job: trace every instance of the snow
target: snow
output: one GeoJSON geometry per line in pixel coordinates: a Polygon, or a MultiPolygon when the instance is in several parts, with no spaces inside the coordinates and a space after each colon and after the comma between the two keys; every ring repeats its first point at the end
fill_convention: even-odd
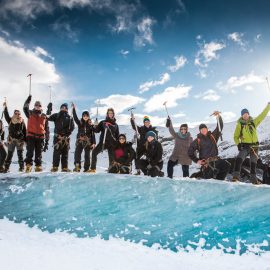
{"type": "Polygon", "coordinates": [[[15,224],[3,218],[0,222],[0,251],[1,269],[10,270],[32,270],[37,269],[41,270],[78,269],[109,270],[113,269],[122,270],[147,270],[180,269],[191,270],[195,269],[220,270],[234,269],[243,270],[270,270],[270,257],[269,253],[258,256],[251,254],[236,255],[224,254],[220,250],[180,252],[176,253],[169,250],[151,248],[138,244],[131,243],[120,239],[111,238],[108,242],[97,237],[93,238],[78,238],[73,235],[61,232],[51,234],[47,232],[42,232],[36,228],[30,228],[24,224],[15,224]]]}

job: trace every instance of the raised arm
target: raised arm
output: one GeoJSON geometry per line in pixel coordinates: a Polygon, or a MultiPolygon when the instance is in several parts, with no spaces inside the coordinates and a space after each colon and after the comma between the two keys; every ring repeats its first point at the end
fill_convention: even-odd
{"type": "Polygon", "coordinates": [[[27,118],[31,117],[30,116],[30,112],[29,108],[32,96],[30,95],[29,95],[24,104],[23,109],[24,112],[27,118]]]}
{"type": "Polygon", "coordinates": [[[10,124],[11,120],[11,118],[9,114],[7,106],[5,106],[4,111],[4,116],[7,123],[10,124]]]}
{"type": "Polygon", "coordinates": [[[220,125],[220,131],[219,128],[218,122],[216,128],[212,133],[212,134],[216,140],[217,142],[218,140],[221,135],[221,132],[223,129],[224,124],[223,126],[223,120],[221,116],[219,114],[219,119],[218,117],[220,125]]]}
{"type": "Polygon", "coordinates": [[[257,127],[264,119],[267,115],[270,110],[270,104],[268,103],[266,107],[264,109],[261,114],[257,116],[254,120],[255,127],[257,127]]]}
{"type": "Polygon", "coordinates": [[[81,123],[77,115],[76,110],[74,105],[73,110],[73,116],[75,123],[79,126],[80,126],[80,122],[81,123]]]}

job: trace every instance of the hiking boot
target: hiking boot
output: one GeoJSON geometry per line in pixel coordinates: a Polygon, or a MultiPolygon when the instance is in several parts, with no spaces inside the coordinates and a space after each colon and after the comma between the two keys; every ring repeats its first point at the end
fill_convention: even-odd
{"type": "Polygon", "coordinates": [[[96,173],[96,169],[90,169],[85,172],[89,173],[96,173]]]}
{"type": "Polygon", "coordinates": [[[51,172],[57,172],[58,171],[58,167],[52,167],[51,170],[51,172]]]}
{"type": "Polygon", "coordinates": [[[239,182],[239,177],[235,176],[234,175],[231,181],[234,182],[239,182]]]}
{"type": "Polygon", "coordinates": [[[0,167],[0,173],[4,173],[5,171],[4,167],[0,167]]]}
{"type": "Polygon", "coordinates": [[[62,172],[71,172],[71,170],[67,168],[62,168],[62,172]]]}
{"type": "Polygon", "coordinates": [[[140,175],[141,173],[142,172],[138,169],[136,173],[133,175],[140,175]]]}
{"type": "Polygon", "coordinates": [[[75,166],[75,169],[74,167],[73,172],[80,172],[81,168],[80,170],[80,166],[75,166]]]}
{"type": "Polygon", "coordinates": [[[42,172],[42,166],[36,166],[35,168],[35,172],[42,172]]]}
{"type": "Polygon", "coordinates": [[[31,164],[27,164],[26,167],[25,171],[26,173],[30,173],[32,170],[32,165],[31,164]]]}
{"type": "Polygon", "coordinates": [[[256,175],[252,174],[250,177],[250,179],[251,183],[255,185],[259,185],[262,184],[258,179],[256,175]]]}

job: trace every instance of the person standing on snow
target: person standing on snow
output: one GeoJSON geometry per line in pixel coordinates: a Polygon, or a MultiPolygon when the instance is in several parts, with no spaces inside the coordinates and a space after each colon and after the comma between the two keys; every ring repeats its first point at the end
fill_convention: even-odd
{"type": "MultiPolygon", "coordinates": [[[[68,110],[68,105],[69,104],[65,103],[60,106],[60,111],[57,113],[55,113],[48,117],[48,121],[52,121],[55,125],[54,132],[54,137],[53,166],[50,172],[57,172],[61,161],[62,172],[70,172],[68,165],[68,157],[70,146],[70,136],[74,129],[74,123],[73,118],[69,115],[68,110]]],[[[48,111],[51,112],[52,103],[48,104],[48,111]]]]}
{"type": "Polygon", "coordinates": [[[146,132],[146,142],[144,145],[143,155],[145,155],[147,159],[139,159],[138,161],[138,165],[139,169],[141,169],[144,174],[149,176],[154,177],[160,176],[161,178],[165,174],[161,171],[163,167],[163,159],[162,161],[163,149],[161,143],[157,140],[155,132],[151,131],[146,132]]]}
{"type": "Polygon", "coordinates": [[[18,162],[19,166],[19,172],[23,172],[24,170],[24,164],[23,155],[24,145],[26,141],[26,126],[24,121],[19,110],[15,110],[13,115],[14,116],[10,117],[7,106],[6,102],[4,102],[4,114],[6,121],[9,125],[8,127],[9,133],[7,142],[8,144],[8,154],[5,163],[5,173],[9,172],[10,164],[11,166],[12,159],[15,149],[17,149],[18,162]]]}
{"type": "Polygon", "coordinates": [[[192,142],[188,150],[188,154],[192,161],[197,164],[201,166],[201,174],[202,178],[207,179],[213,178],[219,180],[224,180],[230,168],[230,164],[225,160],[220,159],[218,155],[218,150],[217,143],[219,138],[220,138],[223,127],[223,123],[222,118],[218,112],[214,112],[213,115],[218,116],[218,120],[220,124],[220,131],[219,129],[219,125],[217,125],[216,129],[212,132],[208,130],[207,126],[204,124],[200,124],[199,129],[200,133],[198,134],[196,139],[192,142]]]}
{"type": "Polygon", "coordinates": [[[112,164],[108,171],[109,173],[130,174],[131,172],[131,168],[132,162],[135,157],[135,152],[133,148],[132,147],[132,143],[126,141],[126,137],[125,134],[120,134],[118,138],[118,141],[115,146],[114,149],[113,153],[114,155],[112,164]]]}
{"type": "Polygon", "coordinates": [[[42,111],[42,106],[40,101],[36,101],[32,110],[29,110],[29,108],[32,96],[30,94],[25,102],[23,109],[25,114],[28,119],[26,140],[27,144],[26,149],[27,150],[26,155],[25,161],[26,165],[26,172],[31,172],[33,163],[33,157],[35,153],[35,172],[42,172],[42,151],[46,151],[48,149],[49,137],[49,127],[46,115],[42,111]],[[45,145],[43,144],[45,139],[45,145]]]}
{"type": "Polygon", "coordinates": [[[95,148],[96,142],[94,130],[94,127],[90,118],[90,115],[88,111],[83,111],[81,120],[78,117],[76,111],[75,105],[73,104],[72,103],[73,114],[74,120],[78,127],[78,129],[76,145],[74,157],[74,163],[75,167],[73,171],[76,172],[80,172],[81,168],[81,157],[83,150],[84,152],[84,172],[90,172],[89,168],[90,166],[90,154],[91,150],[95,148]]]}
{"type": "Polygon", "coordinates": [[[91,170],[90,169],[91,174],[96,172],[97,157],[103,150],[108,150],[109,162],[109,168],[112,164],[113,160],[113,152],[114,146],[117,142],[117,138],[119,137],[119,128],[116,122],[114,109],[113,108],[109,108],[106,115],[106,119],[101,121],[101,122],[94,126],[95,132],[97,133],[101,132],[101,133],[98,145],[95,147],[92,153],[91,170]]]}
{"type": "Polygon", "coordinates": [[[131,120],[131,125],[135,132],[137,129],[139,137],[137,144],[136,152],[135,167],[137,171],[136,175],[140,175],[140,170],[138,166],[138,162],[143,155],[144,153],[145,148],[144,146],[146,142],[146,135],[148,131],[152,131],[156,134],[156,138],[158,136],[158,132],[155,127],[152,126],[150,120],[151,119],[147,116],[144,116],[143,121],[143,126],[137,126],[136,128],[135,122],[135,118],[133,114],[132,112],[130,122],[131,120]]]}
{"type": "Polygon", "coordinates": [[[190,145],[193,140],[190,133],[188,131],[188,125],[186,124],[182,124],[178,132],[175,132],[170,117],[167,118],[166,127],[170,129],[169,130],[170,134],[174,137],[175,143],[173,151],[169,159],[167,166],[167,171],[168,177],[173,178],[173,172],[174,166],[178,164],[182,165],[183,177],[189,177],[189,167],[192,163],[192,161],[188,155],[188,150],[190,145]]]}
{"type": "Polygon", "coordinates": [[[250,179],[253,184],[259,184],[256,174],[256,169],[258,158],[259,160],[258,153],[258,149],[259,145],[257,132],[257,128],[267,115],[270,109],[270,102],[265,108],[260,115],[253,119],[250,115],[248,109],[243,109],[241,112],[241,116],[237,122],[236,128],[234,134],[234,141],[237,146],[239,151],[238,155],[236,159],[232,182],[240,181],[240,173],[242,164],[246,157],[250,155],[250,179]]]}

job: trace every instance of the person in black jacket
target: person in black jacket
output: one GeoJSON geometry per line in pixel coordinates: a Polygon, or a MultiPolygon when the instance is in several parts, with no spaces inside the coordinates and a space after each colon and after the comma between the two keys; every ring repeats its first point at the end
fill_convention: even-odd
{"type": "Polygon", "coordinates": [[[214,112],[214,115],[219,117],[220,126],[221,130],[219,130],[219,126],[217,125],[216,129],[212,132],[208,130],[207,126],[205,124],[201,124],[199,127],[200,132],[195,140],[191,144],[188,150],[188,154],[194,163],[196,163],[201,166],[201,174],[203,178],[208,179],[212,178],[220,180],[224,180],[230,168],[230,163],[225,160],[220,159],[218,156],[218,151],[217,142],[220,137],[223,126],[223,122],[221,117],[218,112],[214,112]]]}
{"type": "Polygon", "coordinates": [[[125,134],[120,134],[118,138],[118,142],[115,146],[113,153],[114,155],[112,164],[108,171],[109,173],[130,174],[132,162],[135,157],[135,152],[133,148],[132,147],[132,143],[126,141],[126,137],[125,134]]]}
{"type": "Polygon", "coordinates": [[[30,104],[32,96],[30,94],[25,102],[23,109],[25,114],[28,119],[27,127],[26,144],[26,156],[25,160],[26,166],[25,172],[29,173],[32,169],[33,161],[33,157],[35,153],[35,172],[42,172],[42,151],[46,151],[48,148],[49,138],[50,134],[49,131],[49,127],[47,119],[47,116],[43,113],[42,109],[42,105],[40,101],[36,101],[32,110],[29,109],[30,104]],[[45,145],[44,143],[45,140],[45,145]]]}
{"type": "Polygon", "coordinates": [[[137,143],[136,154],[135,165],[136,171],[137,169],[136,175],[140,175],[140,170],[138,166],[138,162],[143,155],[144,153],[144,146],[146,142],[146,135],[148,131],[153,131],[156,135],[158,138],[158,132],[155,126],[154,128],[151,124],[150,119],[148,116],[144,116],[143,121],[144,126],[136,126],[135,123],[135,118],[132,112],[130,122],[131,120],[131,125],[135,132],[138,131],[139,139],[138,137],[137,143]]]}
{"type": "Polygon", "coordinates": [[[109,108],[107,111],[106,119],[101,121],[98,125],[94,126],[96,134],[97,133],[101,132],[101,133],[98,145],[95,147],[92,153],[91,170],[90,169],[91,174],[96,172],[97,156],[100,153],[104,150],[108,150],[109,162],[109,168],[112,164],[113,158],[113,149],[119,135],[119,128],[116,122],[114,110],[113,108],[109,108]]]}
{"type": "MultiPolygon", "coordinates": [[[[60,160],[61,160],[62,172],[71,172],[68,168],[68,155],[70,147],[70,136],[72,132],[74,129],[74,123],[73,119],[68,113],[68,103],[63,103],[60,108],[60,112],[52,114],[52,115],[48,117],[48,121],[50,121],[54,122],[55,126],[54,131],[54,141],[53,162],[53,166],[51,170],[51,172],[57,172],[60,164],[60,160]]],[[[49,103],[48,108],[52,105],[50,104],[49,103]]]]}
{"type": "Polygon", "coordinates": [[[4,105],[4,114],[6,121],[9,125],[8,129],[9,131],[8,140],[8,153],[7,157],[5,161],[5,172],[9,172],[10,165],[12,161],[12,159],[15,149],[17,149],[18,162],[19,166],[19,171],[22,172],[24,171],[24,164],[23,155],[24,145],[26,141],[26,126],[24,121],[19,110],[15,110],[13,115],[14,116],[10,117],[7,106],[6,102],[2,105],[4,105]]]}
{"type": "Polygon", "coordinates": [[[81,168],[81,155],[84,149],[85,156],[84,154],[84,172],[89,172],[90,162],[90,153],[93,148],[95,148],[96,143],[94,129],[90,116],[88,111],[83,111],[82,116],[82,117],[79,121],[76,111],[74,103],[72,106],[73,110],[73,114],[74,120],[78,127],[76,146],[74,157],[74,161],[75,167],[73,171],[76,172],[80,172],[81,168]]]}
{"type": "Polygon", "coordinates": [[[4,164],[7,154],[5,147],[4,138],[5,140],[5,133],[4,126],[2,120],[0,120],[0,173],[1,173],[5,172],[4,165],[4,164]]]}
{"type": "Polygon", "coordinates": [[[161,171],[163,167],[163,162],[162,158],[163,150],[161,143],[156,139],[156,134],[152,131],[148,131],[145,136],[147,141],[146,142],[144,146],[144,151],[143,153],[146,157],[146,159],[142,159],[138,160],[138,165],[139,169],[141,169],[144,174],[145,175],[152,176],[150,177],[164,176],[164,173],[161,171]]]}

